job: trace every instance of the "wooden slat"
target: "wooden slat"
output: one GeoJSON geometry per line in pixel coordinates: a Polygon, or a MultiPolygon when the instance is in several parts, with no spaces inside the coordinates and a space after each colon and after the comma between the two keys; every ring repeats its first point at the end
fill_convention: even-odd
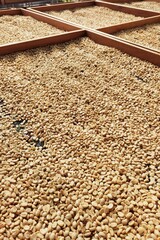
{"type": "Polygon", "coordinates": [[[137,0],[102,0],[104,1],[114,3],[126,3],[137,2],[137,0]]]}
{"type": "MultiPolygon", "coordinates": [[[[143,0],[145,1],[149,1],[156,2],[160,3],[160,0],[143,0]]],[[[137,1],[138,0],[136,0],[136,1],[137,1]]]]}
{"type": "Polygon", "coordinates": [[[119,37],[115,36],[114,35],[114,39],[117,39],[118,41],[122,41],[128,44],[136,46],[144,49],[148,51],[148,50],[156,53],[160,54],[160,51],[157,50],[152,48],[147,47],[147,46],[136,43],[133,42],[119,37]]]}
{"type": "Polygon", "coordinates": [[[9,44],[1,45],[0,48],[0,55],[3,55],[26,50],[35,48],[42,47],[49,45],[52,45],[65,42],[76,39],[77,38],[82,37],[86,35],[86,31],[79,30],[68,33],[65,33],[57,35],[45,37],[43,38],[35,39],[22,42],[18,42],[9,44]]]}
{"type": "Polygon", "coordinates": [[[22,13],[21,9],[7,9],[5,10],[0,10],[0,16],[7,15],[22,15],[22,13]]]}
{"type": "Polygon", "coordinates": [[[50,5],[52,6],[47,6],[33,7],[32,9],[38,10],[39,11],[61,11],[66,9],[70,9],[79,8],[91,6],[95,5],[95,1],[83,1],[85,2],[70,3],[56,4],[50,5]]]}
{"type": "Polygon", "coordinates": [[[97,43],[111,47],[113,47],[122,51],[123,52],[135,57],[148,61],[156,65],[160,66],[160,53],[148,49],[142,48],[144,47],[137,46],[133,44],[128,43],[113,36],[107,35],[109,34],[100,33],[97,31],[87,31],[87,36],[97,43]]]}
{"type": "Polygon", "coordinates": [[[107,2],[99,1],[101,0],[97,0],[95,1],[97,6],[100,6],[107,7],[113,10],[131,14],[137,16],[146,17],[150,17],[154,16],[159,15],[159,13],[154,11],[145,10],[138,8],[131,7],[125,6],[118,4],[111,3],[107,2]]]}
{"type": "Polygon", "coordinates": [[[106,33],[114,33],[119,31],[133,28],[138,27],[145,26],[143,25],[149,24],[156,23],[160,22],[160,15],[158,16],[156,16],[143,19],[130,22],[126,23],[120,24],[115,25],[103,28],[99,28],[98,30],[106,33]]]}
{"type": "Polygon", "coordinates": [[[80,28],[74,26],[57,19],[55,19],[48,15],[49,16],[42,14],[43,13],[37,11],[29,10],[22,9],[22,12],[24,16],[30,16],[36,19],[36,20],[44,22],[49,24],[55,27],[63,30],[68,31],[80,30],[80,28]]]}

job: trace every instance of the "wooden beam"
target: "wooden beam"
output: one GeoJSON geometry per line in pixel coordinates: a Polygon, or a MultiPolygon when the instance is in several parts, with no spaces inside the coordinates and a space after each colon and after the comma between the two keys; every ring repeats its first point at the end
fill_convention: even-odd
{"type": "MultiPolygon", "coordinates": [[[[142,0],[145,1],[149,1],[156,2],[160,3],[160,0],[142,0]]],[[[136,1],[137,1],[138,0],[136,0],[136,1]]]]}
{"type": "Polygon", "coordinates": [[[107,34],[101,33],[95,30],[92,31],[87,31],[87,36],[94,41],[99,44],[105,45],[111,47],[121,50],[121,51],[130,55],[152,63],[156,65],[160,66],[160,52],[153,51],[150,49],[146,49],[140,46],[129,43],[128,43],[113,36],[107,34]]]}
{"type": "Polygon", "coordinates": [[[99,1],[101,0],[96,0],[95,2],[97,6],[100,6],[107,7],[113,10],[118,11],[119,11],[130,14],[137,16],[146,17],[150,17],[154,16],[159,15],[159,13],[154,11],[145,10],[138,8],[131,7],[125,6],[118,4],[111,3],[107,2],[99,1]]]}
{"type": "Polygon", "coordinates": [[[86,35],[86,31],[79,30],[68,33],[65,33],[57,35],[36,39],[20,42],[13,43],[2,45],[0,47],[0,55],[3,55],[26,50],[34,48],[43,47],[48,45],[52,45],[61,43],[76,39],[82,37],[86,35]]]}
{"type": "Polygon", "coordinates": [[[158,16],[156,16],[143,19],[134,21],[121,24],[119,24],[103,28],[101,28],[97,29],[97,30],[107,33],[114,33],[122,30],[131,29],[136,27],[140,27],[145,25],[147,24],[151,24],[160,22],[160,15],[158,16]]]}
{"type": "Polygon", "coordinates": [[[122,41],[128,44],[129,44],[142,48],[150,51],[155,52],[159,54],[160,54],[160,51],[156,50],[157,49],[150,48],[144,45],[142,45],[139,43],[140,44],[136,43],[135,43],[131,41],[124,39],[120,37],[115,36],[113,37],[119,41],[122,41]]]}
{"type": "Polygon", "coordinates": [[[80,8],[87,7],[95,5],[95,1],[85,1],[83,2],[71,3],[55,4],[48,6],[43,6],[35,7],[31,8],[39,11],[60,11],[68,9],[80,8]]]}
{"type": "Polygon", "coordinates": [[[7,15],[22,15],[22,13],[21,9],[6,9],[4,10],[0,10],[0,16],[7,15]]]}
{"type": "Polygon", "coordinates": [[[114,3],[126,3],[137,2],[137,0],[102,0],[104,1],[114,3]]]}
{"type": "Polygon", "coordinates": [[[39,13],[44,16],[48,18],[48,17],[55,20],[60,21],[64,23],[69,25],[70,26],[74,27],[76,29],[84,29],[82,30],[88,29],[88,28],[79,24],[72,22],[69,21],[59,17],[51,15],[47,13],[44,12],[46,11],[42,12],[41,12],[32,8],[28,8],[31,9],[29,10],[38,14],[39,14],[39,13]]]}
{"type": "Polygon", "coordinates": [[[65,31],[69,31],[80,30],[80,28],[76,27],[65,22],[58,19],[52,18],[52,17],[48,15],[44,15],[43,13],[36,11],[22,9],[22,12],[24,16],[30,16],[39,21],[41,21],[49,24],[57,28],[61,29],[65,31]]]}

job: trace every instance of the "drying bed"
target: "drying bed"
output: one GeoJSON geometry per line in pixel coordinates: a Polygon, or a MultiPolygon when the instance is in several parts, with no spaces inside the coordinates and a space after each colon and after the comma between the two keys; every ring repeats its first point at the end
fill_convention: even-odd
{"type": "Polygon", "coordinates": [[[150,48],[152,48],[156,50],[160,51],[160,24],[157,23],[157,24],[146,25],[142,27],[138,28],[136,28],[119,32],[115,34],[115,35],[119,37],[133,42],[136,43],[146,46],[150,48]]]}
{"type": "Polygon", "coordinates": [[[1,205],[0,226],[1,239],[68,239],[123,239],[158,239],[160,232],[160,195],[159,190],[160,186],[159,149],[160,144],[159,131],[159,113],[158,102],[160,101],[159,82],[160,75],[159,68],[149,63],[127,55],[115,49],[96,44],[87,38],[82,38],[72,42],[0,57],[0,83],[1,135],[0,139],[1,143],[0,196],[1,205]]]}
{"type": "Polygon", "coordinates": [[[126,6],[129,6],[137,8],[141,8],[151,10],[160,12],[160,2],[148,1],[139,1],[141,2],[137,2],[125,3],[126,6]]]}
{"type": "Polygon", "coordinates": [[[63,32],[65,32],[52,26],[46,23],[38,21],[35,19],[29,16],[17,15],[5,15],[0,17],[0,27],[1,31],[0,36],[1,36],[0,41],[0,45],[6,44],[12,42],[23,41],[31,39],[38,38],[51,35],[55,35],[63,32]]]}
{"type": "Polygon", "coordinates": [[[137,16],[137,17],[131,14],[123,13],[124,12],[115,11],[106,7],[95,6],[91,6],[91,7],[82,8],[69,10],[69,9],[61,11],[53,11],[47,12],[48,14],[62,18],[66,20],[71,21],[78,24],[83,25],[90,28],[95,28],[95,29],[112,25],[118,24],[123,22],[127,22],[137,20],[142,18],[137,16]]]}

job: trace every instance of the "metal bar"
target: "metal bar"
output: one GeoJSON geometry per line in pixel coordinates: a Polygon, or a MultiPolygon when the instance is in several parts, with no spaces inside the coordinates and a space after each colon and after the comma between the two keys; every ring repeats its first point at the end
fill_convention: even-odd
{"type": "Polygon", "coordinates": [[[49,6],[45,6],[35,7],[31,8],[39,11],[53,11],[51,10],[57,11],[61,11],[67,9],[81,8],[95,5],[95,1],[83,1],[85,2],[70,3],[56,4],[49,6]]]}
{"type": "Polygon", "coordinates": [[[93,30],[91,31],[87,31],[87,36],[94,41],[99,44],[105,45],[111,47],[113,47],[122,51],[132,56],[140,58],[140,59],[148,61],[156,65],[160,66],[160,53],[155,52],[157,51],[153,51],[150,49],[146,49],[140,46],[129,43],[107,34],[101,33],[99,31],[93,30]]]}
{"type": "Polygon", "coordinates": [[[125,6],[118,4],[113,3],[105,2],[98,0],[95,1],[95,2],[97,6],[100,6],[107,7],[113,10],[131,14],[137,16],[146,17],[150,17],[155,16],[160,14],[158,12],[145,10],[138,8],[131,7],[125,6]]]}
{"type": "Polygon", "coordinates": [[[69,33],[65,33],[58,35],[51,36],[37,39],[35,39],[27,41],[13,43],[9,44],[1,45],[0,48],[0,55],[3,55],[26,50],[34,48],[43,47],[49,45],[51,45],[66,42],[78,38],[82,37],[86,35],[86,31],[81,30],[77,30],[69,33]]]}
{"type": "Polygon", "coordinates": [[[138,27],[145,26],[143,25],[150,24],[160,22],[160,15],[158,16],[156,16],[143,19],[134,21],[121,24],[119,24],[103,28],[101,28],[97,29],[97,30],[107,33],[114,33],[119,31],[133,28],[138,27]]]}
{"type": "Polygon", "coordinates": [[[24,16],[30,16],[39,21],[41,21],[49,24],[56,27],[57,28],[67,31],[81,30],[79,29],[81,28],[76,27],[65,22],[60,20],[56,19],[53,18],[48,15],[48,16],[45,15],[40,12],[36,11],[22,9],[22,12],[24,16]]]}

